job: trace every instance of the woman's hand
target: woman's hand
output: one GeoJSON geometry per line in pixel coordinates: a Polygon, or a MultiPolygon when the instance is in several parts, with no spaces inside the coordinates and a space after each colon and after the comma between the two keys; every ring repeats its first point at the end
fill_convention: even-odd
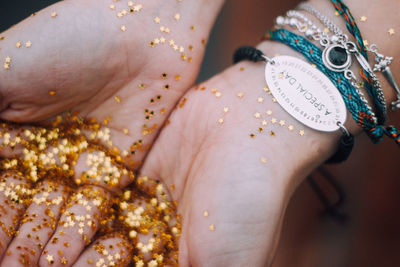
{"type": "MultiPolygon", "coordinates": [[[[60,112],[70,111],[74,114],[79,114],[79,119],[95,118],[101,125],[102,135],[94,138],[110,150],[116,146],[125,159],[124,166],[129,174],[137,169],[150,148],[154,139],[178,100],[193,83],[197,75],[210,29],[223,1],[169,2],[155,0],[143,2],[121,1],[87,1],[69,0],[53,5],[31,17],[0,35],[0,58],[5,59],[0,74],[0,119],[19,122],[34,122],[53,121],[60,112]]],[[[111,188],[102,180],[89,179],[83,188],[69,195],[62,189],[56,190],[64,200],[56,203],[59,209],[66,202],[67,211],[59,210],[52,215],[51,219],[54,224],[50,229],[41,229],[39,246],[33,246],[25,234],[31,226],[24,223],[13,241],[4,230],[0,255],[8,254],[7,250],[15,256],[5,257],[3,263],[11,262],[14,266],[22,254],[17,249],[22,246],[29,250],[29,263],[40,262],[41,266],[50,265],[49,250],[59,265],[65,257],[67,266],[73,263],[87,242],[97,231],[101,212],[92,207],[89,215],[98,214],[93,227],[84,230],[86,238],[82,239],[76,228],[66,235],[62,225],[57,225],[59,220],[64,220],[73,213],[87,213],[86,207],[75,206],[76,196],[80,190],[99,192],[105,199],[113,192],[117,192],[132,181],[132,176],[125,174],[118,177],[118,185],[111,188]],[[60,241],[49,242],[52,236],[60,241]],[[65,242],[76,245],[66,247],[65,242]],[[64,255],[58,254],[61,249],[64,255]]],[[[45,207],[36,207],[34,202],[17,208],[17,213],[2,213],[2,221],[12,222],[17,226],[21,218],[35,212],[37,221],[48,220],[45,207]]],[[[88,171],[87,160],[89,152],[79,158],[75,167],[75,179],[79,179],[84,171],[88,171]]],[[[22,151],[17,149],[12,151],[2,148],[1,157],[8,157],[22,151]]],[[[88,139],[92,132],[86,131],[88,139]]],[[[8,173],[2,176],[7,181],[8,173]]],[[[7,195],[4,201],[9,202],[7,195]]]]}

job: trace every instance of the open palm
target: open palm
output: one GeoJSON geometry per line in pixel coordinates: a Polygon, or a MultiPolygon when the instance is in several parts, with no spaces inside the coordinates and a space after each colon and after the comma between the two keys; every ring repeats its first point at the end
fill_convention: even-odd
{"type": "MultiPolygon", "coordinates": [[[[110,130],[111,142],[105,142],[105,146],[114,146],[123,151],[131,152],[126,159],[126,165],[131,172],[140,166],[160,128],[181,96],[194,81],[199,69],[207,37],[221,3],[205,1],[206,5],[199,2],[189,4],[176,1],[169,3],[157,0],[142,3],[129,1],[87,1],[69,0],[49,7],[12,28],[2,34],[0,57],[5,59],[4,67],[0,72],[0,119],[18,122],[42,122],[54,119],[59,113],[74,112],[84,119],[94,118],[110,130]],[[141,144],[141,148],[132,152],[132,146],[135,142],[141,144]]],[[[11,242],[8,249],[12,250],[26,244],[27,240],[25,236],[19,235],[12,241],[3,233],[2,239],[6,245],[11,242]]],[[[81,241],[65,255],[69,260],[68,264],[72,264],[86,243],[81,241]]],[[[35,254],[29,259],[33,262],[38,261],[42,249],[35,248],[35,254]]],[[[5,258],[2,264],[15,263],[18,259],[13,256],[5,258]]],[[[125,186],[132,180],[121,178],[118,189],[125,186]]],[[[59,246],[49,243],[50,251],[57,253],[59,246]]],[[[75,172],[79,174],[83,171],[78,161],[75,172]]],[[[39,260],[42,266],[50,263],[43,257],[39,260]]],[[[29,207],[37,213],[44,212],[38,207],[29,207]]],[[[49,238],[48,233],[43,233],[45,244],[49,238]]],[[[6,248],[2,243],[1,254],[5,254],[6,248]]],[[[101,186],[91,190],[105,191],[101,186]]],[[[63,194],[63,190],[59,188],[53,191],[63,194]]],[[[8,151],[2,150],[2,155],[6,157],[8,151]]],[[[49,188],[47,184],[40,184],[43,188],[49,188]]],[[[55,214],[56,218],[61,215],[59,210],[55,214]]],[[[96,231],[92,231],[88,236],[93,236],[96,231]]],[[[6,216],[17,216],[11,213],[6,216]]]]}
{"type": "MultiPolygon", "coordinates": [[[[322,149],[313,141],[315,132],[303,131],[303,127],[286,114],[273,99],[265,87],[262,64],[246,63],[234,66],[209,81],[194,88],[186,96],[186,103],[171,116],[171,122],[161,133],[143,167],[142,173],[154,177],[159,177],[167,184],[174,185],[175,190],[171,190],[172,197],[178,201],[183,223],[182,236],[180,242],[180,265],[185,266],[265,266],[272,262],[284,211],[291,194],[299,181],[314,167],[323,162],[329,148],[322,149]],[[308,154],[304,157],[314,159],[311,164],[299,159],[300,152],[290,148],[295,143],[308,154]]],[[[265,48],[270,53],[283,51],[278,46],[269,44],[265,48]]]]}

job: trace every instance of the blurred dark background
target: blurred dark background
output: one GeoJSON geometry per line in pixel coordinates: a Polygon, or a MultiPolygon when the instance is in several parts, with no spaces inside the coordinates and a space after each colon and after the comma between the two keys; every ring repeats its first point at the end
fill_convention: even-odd
{"type": "MultiPolygon", "coordinates": [[[[323,206],[308,184],[304,182],[298,189],[289,205],[286,215],[281,239],[273,267],[376,267],[390,267],[400,266],[400,173],[399,169],[400,157],[399,149],[388,139],[378,146],[372,145],[365,136],[357,139],[355,151],[346,163],[335,166],[328,166],[327,170],[331,173],[343,188],[347,199],[341,209],[349,217],[345,223],[337,223],[329,217],[321,216],[323,206]]],[[[229,0],[224,7],[214,27],[198,81],[207,79],[231,65],[232,54],[237,47],[247,44],[253,45],[257,43],[262,33],[271,26],[274,17],[295,6],[298,1],[294,0],[271,1],[261,0],[229,0]]],[[[0,0],[0,32],[17,23],[34,12],[58,1],[27,0],[11,1],[0,0]]],[[[316,180],[323,188],[329,198],[335,200],[336,194],[319,174],[315,174],[316,180]]],[[[391,122],[396,125],[400,125],[399,115],[397,119],[391,122]]]]}

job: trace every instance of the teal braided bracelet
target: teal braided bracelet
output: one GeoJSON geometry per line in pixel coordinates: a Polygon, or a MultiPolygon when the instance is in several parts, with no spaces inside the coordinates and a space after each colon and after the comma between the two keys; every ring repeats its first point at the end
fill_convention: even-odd
{"type": "Polygon", "coordinates": [[[339,91],[344,99],[345,103],[353,118],[364,130],[374,143],[379,143],[385,134],[395,140],[395,142],[400,146],[400,138],[398,132],[394,126],[385,127],[385,126],[376,124],[372,118],[372,114],[363,102],[356,91],[356,90],[344,76],[343,74],[331,71],[324,65],[322,58],[322,51],[315,45],[310,42],[306,39],[291,32],[285,29],[277,29],[279,30],[268,31],[263,38],[279,41],[289,46],[293,49],[299,52],[311,62],[332,81],[339,91]]]}

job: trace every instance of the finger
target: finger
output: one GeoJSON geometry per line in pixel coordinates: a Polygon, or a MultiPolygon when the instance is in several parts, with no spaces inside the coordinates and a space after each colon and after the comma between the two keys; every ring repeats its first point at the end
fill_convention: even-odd
{"type": "Polygon", "coordinates": [[[132,255],[133,247],[127,239],[126,237],[120,234],[115,234],[112,236],[104,237],[100,238],[88,247],[82,254],[73,266],[86,266],[90,265],[97,266],[128,266],[133,258],[132,255]]]}
{"type": "Polygon", "coordinates": [[[7,266],[29,266],[36,265],[43,249],[45,245],[53,234],[62,208],[68,195],[67,187],[56,181],[44,181],[38,185],[32,198],[32,201],[22,219],[17,233],[8,248],[2,265],[7,266]]]}
{"type": "Polygon", "coordinates": [[[39,261],[39,266],[71,266],[75,261],[86,245],[88,245],[102,223],[109,208],[110,200],[110,194],[105,190],[99,187],[89,186],[85,186],[78,189],[76,193],[71,196],[67,203],[65,212],[61,216],[54,234],[51,239],[45,247],[39,261]]]}
{"type": "Polygon", "coordinates": [[[126,190],[123,194],[123,198],[120,203],[119,221],[124,227],[114,226],[118,229],[126,229],[130,241],[136,249],[134,259],[137,266],[146,263],[150,266],[155,266],[156,263],[173,265],[177,263],[178,242],[180,225],[174,204],[165,199],[161,184],[156,182],[149,182],[148,178],[144,178],[147,184],[155,183],[149,187],[152,196],[156,195],[163,196],[149,198],[147,194],[142,191],[130,190],[126,190]]]}
{"type": "Polygon", "coordinates": [[[75,182],[79,185],[94,185],[102,187],[108,190],[116,192],[125,187],[133,181],[135,176],[132,171],[129,170],[116,161],[115,157],[109,155],[102,151],[96,150],[82,153],[79,157],[75,166],[74,165],[75,173],[75,182]]]}
{"type": "Polygon", "coordinates": [[[29,202],[31,192],[29,183],[19,174],[12,172],[6,172],[1,175],[0,182],[0,259],[2,258],[7,247],[12,238],[15,234],[25,207],[29,202]]]}
{"type": "Polygon", "coordinates": [[[23,130],[22,128],[12,124],[8,123],[0,123],[0,157],[10,157],[21,154],[25,144],[26,140],[24,139],[23,130]]]}

